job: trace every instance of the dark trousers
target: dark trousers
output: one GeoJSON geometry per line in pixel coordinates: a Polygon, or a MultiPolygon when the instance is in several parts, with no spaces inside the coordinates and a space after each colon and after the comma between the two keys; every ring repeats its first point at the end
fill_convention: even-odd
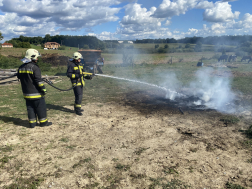
{"type": "Polygon", "coordinates": [[[27,100],[26,98],[26,104],[27,108],[28,116],[30,127],[35,127],[37,122],[37,118],[40,123],[40,126],[45,126],[47,123],[48,122],[47,117],[46,107],[45,98],[40,98],[42,99],[34,100],[27,100]]]}
{"type": "Polygon", "coordinates": [[[73,88],[74,93],[75,97],[75,103],[74,107],[75,111],[80,111],[81,109],[81,105],[83,94],[83,86],[77,86],[73,88]]]}

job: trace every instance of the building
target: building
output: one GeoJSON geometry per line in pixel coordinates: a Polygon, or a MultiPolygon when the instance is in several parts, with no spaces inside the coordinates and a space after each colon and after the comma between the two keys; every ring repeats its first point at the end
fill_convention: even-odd
{"type": "Polygon", "coordinates": [[[118,41],[119,44],[120,42],[120,44],[124,42],[122,41],[118,41]]]}
{"type": "Polygon", "coordinates": [[[133,44],[133,41],[128,41],[129,44],[133,44]]]}
{"type": "Polygon", "coordinates": [[[13,48],[13,44],[9,43],[3,43],[2,46],[4,48],[13,48]]]}
{"type": "Polygon", "coordinates": [[[56,42],[48,42],[44,44],[44,48],[49,49],[58,49],[60,46],[60,44],[56,42]]]}

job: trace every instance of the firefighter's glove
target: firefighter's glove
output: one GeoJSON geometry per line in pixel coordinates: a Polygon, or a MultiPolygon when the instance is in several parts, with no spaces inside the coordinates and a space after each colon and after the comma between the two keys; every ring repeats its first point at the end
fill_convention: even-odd
{"type": "Polygon", "coordinates": [[[93,79],[92,78],[92,76],[91,75],[87,75],[83,77],[86,79],[89,80],[93,79]]]}
{"type": "Polygon", "coordinates": [[[42,89],[42,91],[41,91],[43,95],[46,95],[47,94],[47,90],[46,89],[42,89]]]}

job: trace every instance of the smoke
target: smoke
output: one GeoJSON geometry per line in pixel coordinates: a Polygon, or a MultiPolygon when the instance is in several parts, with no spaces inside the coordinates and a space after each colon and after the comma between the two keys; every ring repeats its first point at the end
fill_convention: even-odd
{"type": "Polygon", "coordinates": [[[194,101],[186,101],[186,106],[197,106],[204,105],[206,108],[215,109],[221,112],[231,113],[236,111],[234,105],[234,101],[236,97],[235,93],[231,90],[232,76],[231,74],[223,76],[217,76],[213,74],[220,72],[211,68],[200,68],[195,74],[195,79],[186,86],[182,88],[182,84],[180,82],[177,78],[175,73],[170,73],[162,74],[163,81],[159,83],[161,87],[162,86],[168,89],[166,93],[166,98],[171,100],[180,101],[181,99],[193,97],[194,101]],[[182,91],[184,92],[177,92],[182,91]]]}
{"type": "MultiPolygon", "coordinates": [[[[175,92],[177,91],[181,88],[181,84],[179,80],[177,79],[176,74],[172,72],[169,72],[165,74],[161,74],[161,76],[163,80],[164,81],[160,82],[160,86],[164,87],[169,90],[166,91],[166,98],[171,100],[175,100],[175,98],[179,97],[177,98],[183,97],[183,95],[179,93],[175,92]]],[[[159,71],[159,75],[161,73],[163,73],[159,71]]]]}
{"type": "MultiPolygon", "coordinates": [[[[234,103],[236,99],[236,94],[232,91],[231,87],[232,81],[232,75],[228,74],[222,70],[214,69],[210,67],[204,67],[200,68],[195,72],[195,76],[194,80],[185,86],[180,82],[175,73],[176,72],[164,70],[163,71],[162,67],[158,67],[150,71],[138,73],[140,71],[133,71],[127,76],[124,75],[123,70],[127,69],[118,68],[113,75],[118,76],[113,78],[118,79],[122,79],[128,81],[132,83],[132,88],[136,84],[144,85],[148,85],[152,87],[160,88],[166,92],[165,98],[175,101],[190,107],[190,106],[198,108],[203,106],[205,108],[214,109],[218,111],[228,113],[232,113],[236,112],[238,108],[235,107],[234,103]],[[225,75],[221,74],[225,73],[225,75]],[[153,84],[156,83],[157,85],[153,84]]],[[[126,57],[133,57],[134,61],[136,58],[137,60],[140,53],[135,49],[124,49],[126,48],[120,50],[129,56],[126,57]],[[132,54],[132,50],[134,51],[132,54]]],[[[123,64],[126,64],[126,66],[130,66],[132,61],[119,61],[123,64]]]]}
{"type": "Polygon", "coordinates": [[[195,75],[196,77],[195,81],[191,82],[189,86],[191,95],[198,97],[199,99],[198,101],[194,102],[196,105],[204,105],[208,107],[208,108],[215,109],[222,112],[231,112],[235,111],[233,106],[233,102],[235,99],[235,94],[231,89],[231,85],[232,79],[231,75],[219,76],[217,76],[213,75],[213,74],[215,70],[211,68],[203,68],[199,70],[198,70],[195,75]]]}

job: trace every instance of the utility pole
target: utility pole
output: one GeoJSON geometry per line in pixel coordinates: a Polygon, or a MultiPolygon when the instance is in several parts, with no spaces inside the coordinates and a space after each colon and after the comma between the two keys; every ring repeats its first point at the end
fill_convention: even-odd
{"type": "Polygon", "coordinates": [[[79,49],[79,43],[78,45],[78,51],[79,49]]]}

